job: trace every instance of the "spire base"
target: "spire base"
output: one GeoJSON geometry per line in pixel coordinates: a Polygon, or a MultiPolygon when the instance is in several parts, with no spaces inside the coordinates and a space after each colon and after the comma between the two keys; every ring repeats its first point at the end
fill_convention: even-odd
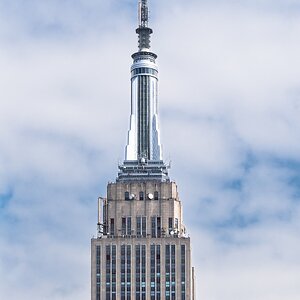
{"type": "Polygon", "coordinates": [[[168,174],[168,170],[170,166],[165,164],[162,160],[158,161],[150,160],[148,161],[142,159],[138,161],[124,161],[122,165],[119,165],[119,171],[118,176],[116,180],[117,182],[138,181],[148,181],[150,180],[162,182],[170,182],[168,174]]]}

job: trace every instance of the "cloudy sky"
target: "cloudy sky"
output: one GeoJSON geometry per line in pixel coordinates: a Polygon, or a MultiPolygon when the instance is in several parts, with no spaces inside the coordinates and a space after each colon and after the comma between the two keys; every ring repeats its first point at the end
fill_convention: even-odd
{"type": "MultiPolygon", "coordinates": [[[[197,279],[197,300],[298,300],[300,296],[300,43],[300,0],[151,0],[151,24],[155,33],[152,39],[153,50],[159,55],[160,79],[160,117],[165,160],[172,160],[171,178],[177,182],[184,207],[185,222],[192,237],[193,257],[197,279]]],[[[107,182],[115,180],[118,164],[123,158],[129,119],[131,54],[137,49],[136,26],[136,0],[0,0],[0,299],[81,300],[90,298],[90,238],[95,234],[97,196],[105,194],[107,182]]]]}

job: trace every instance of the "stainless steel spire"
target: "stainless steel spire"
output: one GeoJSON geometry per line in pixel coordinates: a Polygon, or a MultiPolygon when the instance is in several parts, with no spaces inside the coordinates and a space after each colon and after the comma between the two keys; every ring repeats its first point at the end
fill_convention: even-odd
{"type": "Polygon", "coordinates": [[[139,36],[139,50],[141,51],[150,49],[150,36],[153,32],[151,28],[148,27],[149,17],[149,12],[148,1],[146,0],[139,0],[139,26],[136,30],[139,36]]]}
{"type": "Polygon", "coordinates": [[[147,178],[152,177],[157,180],[168,180],[167,168],[163,162],[158,118],[158,69],[155,61],[158,56],[150,50],[150,36],[153,31],[148,27],[149,19],[148,0],[139,0],[139,24],[136,32],[139,37],[139,51],[132,55],[133,61],[131,68],[131,104],[130,127],[128,134],[128,142],[126,147],[124,164],[120,168],[119,176],[117,180],[137,179],[147,175],[147,178]],[[140,168],[141,170],[138,175],[131,173],[130,168],[134,168],[135,172],[140,168]]]}
{"type": "Polygon", "coordinates": [[[148,1],[146,0],[140,0],[139,3],[139,26],[142,27],[148,27],[149,16],[149,12],[148,1]]]}

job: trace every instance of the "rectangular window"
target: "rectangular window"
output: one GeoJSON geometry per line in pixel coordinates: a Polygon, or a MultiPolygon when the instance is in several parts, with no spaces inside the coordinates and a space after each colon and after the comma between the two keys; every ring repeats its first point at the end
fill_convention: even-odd
{"type": "Polygon", "coordinates": [[[131,217],[127,217],[127,235],[131,235],[131,217]]]}
{"type": "Polygon", "coordinates": [[[161,217],[151,217],[151,237],[159,237],[157,238],[161,237],[161,217]]]}
{"type": "Polygon", "coordinates": [[[185,245],[181,245],[181,299],[184,300],[186,299],[186,266],[186,262],[185,255],[186,257],[185,250],[185,245]]]}
{"type": "Polygon", "coordinates": [[[136,267],[135,265],[136,271],[135,269],[136,277],[136,295],[135,299],[138,300],[140,300],[140,296],[141,282],[141,264],[140,245],[136,245],[136,267]]]}
{"type": "Polygon", "coordinates": [[[142,237],[140,236],[145,237],[146,237],[146,217],[144,216],[142,217],[138,217],[136,218],[137,226],[137,236],[142,237]]]}
{"type": "Polygon", "coordinates": [[[157,237],[160,238],[161,236],[161,217],[157,217],[157,237]]]}
{"type": "Polygon", "coordinates": [[[144,200],[144,192],[140,192],[139,195],[139,200],[144,200]]]}
{"type": "Polygon", "coordinates": [[[127,295],[127,300],[130,300],[131,298],[131,246],[129,245],[127,245],[127,254],[126,252],[127,258],[127,285],[126,289],[127,295]]]}
{"type": "Polygon", "coordinates": [[[136,295],[135,299],[137,300],[141,300],[146,299],[146,246],[144,245],[136,245],[136,295]]]}
{"type": "Polygon", "coordinates": [[[124,217],[122,217],[122,227],[121,231],[122,235],[126,235],[126,218],[124,217]]]}
{"type": "Polygon", "coordinates": [[[137,236],[141,236],[142,231],[141,230],[141,217],[137,217],[136,220],[137,226],[137,230],[136,233],[137,231],[137,236]]]}
{"type": "Polygon", "coordinates": [[[114,218],[111,218],[110,221],[110,235],[113,236],[115,235],[115,227],[114,218]]]}
{"type": "Polygon", "coordinates": [[[151,217],[151,237],[154,237],[152,238],[156,237],[156,217],[151,217]]]}
{"type": "Polygon", "coordinates": [[[171,247],[171,294],[172,300],[175,300],[176,294],[176,264],[175,247],[177,246],[173,245],[171,247]]]}
{"type": "Polygon", "coordinates": [[[96,246],[96,300],[101,300],[101,248],[100,246],[96,246]]]}
{"type": "Polygon", "coordinates": [[[115,300],[116,298],[116,245],[112,245],[112,257],[111,261],[112,269],[111,267],[112,273],[112,284],[111,282],[112,290],[112,300],[115,300]]]}
{"type": "Polygon", "coordinates": [[[106,300],[110,300],[111,298],[111,247],[112,246],[108,245],[106,247],[106,300]]]}
{"type": "Polygon", "coordinates": [[[142,217],[142,236],[145,237],[146,237],[146,217],[142,217]]]}
{"type": "Polygon", "coordinates": [[[125,245],[121,245],[121,279],[121,300],[125,300],[126,298],[125,296],[126,288],[125,284],[126,280],[125,281],[126,273],[126,247],[125,245]]]}
{"type": "Polygon", "coordinates": [[[156,249],[155,245],[151,245],[150,248],[150,284],[150,290],[151,300],[155,300],[156,282],[156,278],[155,274],[156,272],[155,268],[156,262],[155,247],[156,249]]]}
{"type": "Polygon", "coordinates": [[[170,266],[170,245],[166,245],[165,254],[165,297],[166,300],[170,300],[170,266]]]}
{"type": "Polygon", "coordinates": [[[168,226],[169,230],[169,231],[173,229],[173,218],[169,218],[168,226]]]}

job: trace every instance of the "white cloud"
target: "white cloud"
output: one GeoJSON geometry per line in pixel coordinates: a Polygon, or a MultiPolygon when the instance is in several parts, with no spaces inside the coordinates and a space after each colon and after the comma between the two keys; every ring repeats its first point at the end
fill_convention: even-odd
{"type": "MultiPolygon", "coordinates": [[[[299,291],[299,206],[299,133],[299,71],[300,25],[296,1],[220,1],[178,1],[171,2],[153,0],[153,49],[159,53],[162,127],[165,156],[171,155],[173,163],[171,177],[177,179],[188,225],[191,230],[197,276],[198,298],[208,300],[231,299],[255,300],[298,299],[299,291]]],[[[129,117],[129,80],[130,54],[136,49],[134,1],[91,1],[1,1],[0,52],[0,211],[0,264],[0,299],[76,299],[89,298],[89,239],[96,222],[96,200],[98,195],[105,193],[106,181],[115,179],[118,159],[122,159],[129,117]]]]}

